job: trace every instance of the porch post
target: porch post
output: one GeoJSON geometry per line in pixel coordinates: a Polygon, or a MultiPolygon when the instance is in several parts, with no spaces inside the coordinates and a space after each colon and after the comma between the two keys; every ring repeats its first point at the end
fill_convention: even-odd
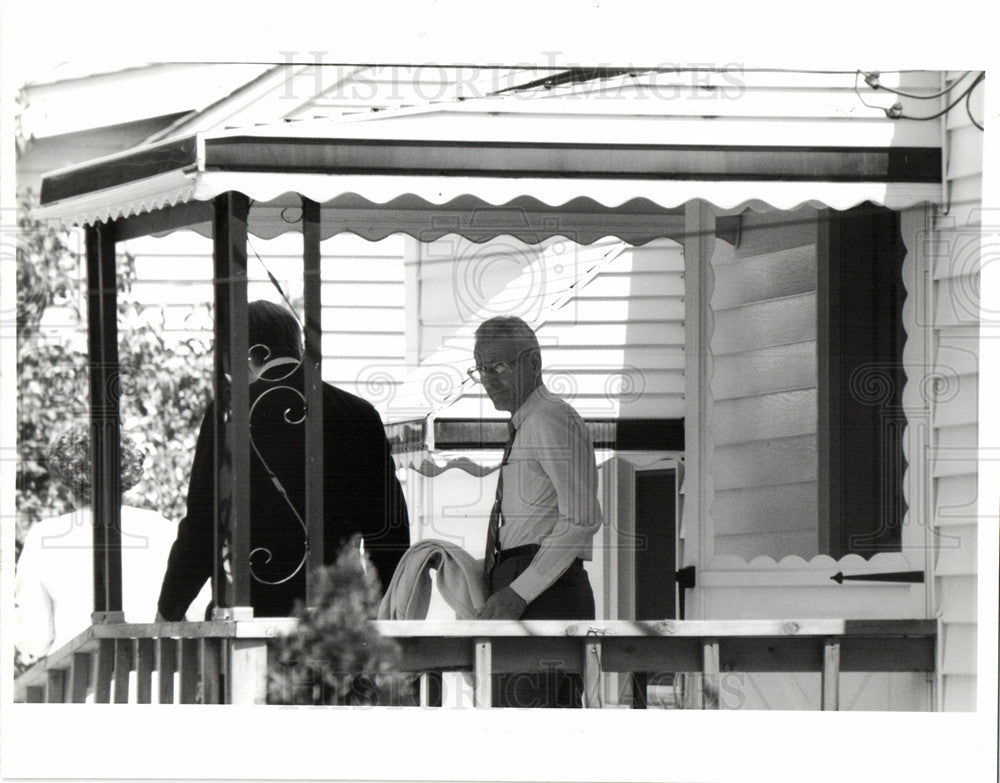
{"type": "MultiPolygon", "coordinates": [[[[715,216],[710,206],[701,200],[691,200],[685,206],[684,253],[685,281],[685,466],[682,490],[684,497],[684,518],[679,521],[684,540],[683,565],[695,565],[702,570],[714,556],[714,538],[711,523],[707,516],[711,498],[707,496],[706,478],[709,474],[707,436],[711,398],[707,380],[710,363],[710,303],[714,278],[711,266],[715,245],[715,216]]],[[[688,614],[697,617],[700,611],[700,595],[696,589],[692,594],[688,614]]]]}
{"type": "Polygon", "coordinates": [[[120,448],[119,398],[121,386],[118,350],[116,269],[115,262],[115,235],[113,223],[86,227],[86,240],[88,327],[91,451],[91,487],[93,520],[94,602],[93,622],[119,622],[125,620],[122,611],[120,448]]]}
{"type": "MultiPolygon", "coordinates": [[[[321,296],[320,204],[303,197],[303,265],[305,332],[305,351],[303,363],[306,414],[305,427],[305,509],[308,541],[307,569],[310,574],[324,565],[324,525],[323,458],[324,443],[323,414],[321,296]]],[[[312,579],[307,578],[306,605],[313,605],[312,579]]]]}
{"type": "Polygon", "coordinates": [[[213,596],[217,618],[232,618],[233,608],[240,607],[240,617],[249,616],[250,598],[250,536],[249,401],[247,285],[247,227],[249,200],[243,193],[227,192],[214,200],[213,234],[214,286],[215,291],[214,436],[215,501],[214,506],[215,560],[213,571],[213,596]],[[227,603],[221,553],[223,538],[221,503],[227,499],[229,503],[229,527],[230,561],[233,587],[232,604],[227,603]],[[221,479],[228,462],[230,479],[228,497],[224,498],[221,479]],[[228,369],[232,380],[227,384],[223,374],[228,369]]]}

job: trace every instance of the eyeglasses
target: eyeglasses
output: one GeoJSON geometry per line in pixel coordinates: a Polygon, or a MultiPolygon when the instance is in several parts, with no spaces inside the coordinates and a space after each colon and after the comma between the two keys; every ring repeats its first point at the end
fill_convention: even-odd
{"type": "Polygon", "coordinates": [[[481,383],[484,375],[498,376],[506,372],[509,366],[507,362],[499,361],[487,366],[477,366],[469,368],[467,371],[468,376],[477,383],[481,383]]]}

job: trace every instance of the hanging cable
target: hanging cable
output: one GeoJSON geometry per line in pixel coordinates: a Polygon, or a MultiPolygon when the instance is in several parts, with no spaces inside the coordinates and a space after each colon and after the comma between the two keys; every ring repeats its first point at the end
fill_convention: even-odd
{"type": "Polygon", "coordinates": [[[305,328],[301,319],[298,315],[294,307],[277,279],[271,272],[263,261],[261,257],[252,246],[248,236],[247,241],[247,245],[253,253],[266,273],[270,281],[286,304],[301,328],[305,328]]]}
{"type": "Polygon", "coordinates": [[[863,73],[866,83],[874,90],[880,89],[898,96],[919,100],[927,100],[941,97],[949,93],[971,73],[971,71],[967,71],[960,77],[954,81],[951,85],[936,93],[927,95],[921,95],[909,93],[884,86],[879,82],[880,72],[876,71],[864,72],[858,71],[858,73],[863,73]]]}
{"type": "Polygon", "coordinates": [[[972,113],[971,106],[971,100],[972,94],[971,90],[966,94],[965,105],[966,113],[973,125],[981,131],[985,131],[984,125],[980,124],[975,118],[972,113]]]}
{"type": "Polygon", "coordinates": [[[866,75],[860,70],[855,70],[854,91],[860,103],[868,108],[875,109],[879,109],[885,111],[884,107],[879,106],[867,103],[862,96],[859,89],[858,76],[866,75]]]}
{"type": "Polygon", "coordinates": [[[985,72],[981,72],[968,88],[964,91],[947,106],[943,109],[936,113],[925,117],[909,116],[903,114],[900,107],[898,111],[893,111],[898,104],[885,110],[888,116],[894,119],[904,119],[920,121],[927,121],[939,118],[948,112],[964,99],[970,98],[972,92],[978,84],[985,80],[985,72]]]}

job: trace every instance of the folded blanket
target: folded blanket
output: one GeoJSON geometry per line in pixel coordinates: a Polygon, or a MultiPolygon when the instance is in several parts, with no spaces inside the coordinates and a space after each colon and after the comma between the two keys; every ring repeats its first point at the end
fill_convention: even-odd
{"type": "Polygon", "coordinates": [[[430,600],[430,569],[435,570],[438,591],[456,614],[456,619],[475,619],[489,596],[482,563],[458,545],[439,540],[429,539],[416,543],[405,552],[393,576],[379,607],[378,619],[426,619],[430,600]]]}

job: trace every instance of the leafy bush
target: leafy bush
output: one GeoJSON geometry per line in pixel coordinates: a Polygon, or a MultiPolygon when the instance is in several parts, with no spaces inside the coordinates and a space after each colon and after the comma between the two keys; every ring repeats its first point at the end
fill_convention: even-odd
{"type": "MultiPolygon", "coordinates": [[[[69,512],[71,500],[61,486],[49,477],[44,458],[51,439],[73,420],[89,416],[89,394],[86,345],[86,286],[84,261],[71,245],[69,235],[31,217],[32,200],[29,194],[19,210],[17,257],[17,311],[18,437],[16,546],[18,555],[27,529],[41,518],[69,512]],[[45,313],[59,313],[60,328],[44,325],[45,313]]],[[[124,498],[127,503],[156,510],[169,519],[178,520],[184,513],[188,478],[200,421],[211,394],[211,334],[168,344],[164,341],[162,307],[138,302],[131,292],[135,277],[134,259],[124,254],[117,259],[119,346],[121,373],[117,384],[123,426],[146,456],[144,477],[124,498]]]]}
{"type": "Polygon", "coordinates": [[[380,599],[380,586],[373,566],[367,556],[359,552],[360,537],[356,536],[341,549],[335,562],[310,575],[315,590],[316,604],[314,609],[297,604],[295,615],[300,622],[293,632],[272,642],[273,652],[269,657],[273,662],[269,669],[269,702],[290,705],[380,705],[410,702],[410,681],[394,671],[399,659],[399,648],[393,640],[381,637],[367,621],[375,617],[380,599]]]}

